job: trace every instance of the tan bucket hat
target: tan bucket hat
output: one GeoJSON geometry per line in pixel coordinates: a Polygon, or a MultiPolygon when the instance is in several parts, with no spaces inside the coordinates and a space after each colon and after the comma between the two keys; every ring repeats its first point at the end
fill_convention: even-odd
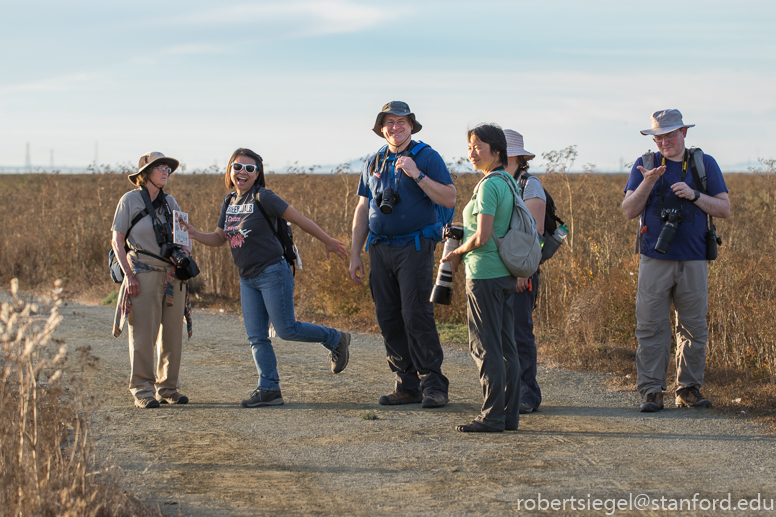
{"type": "Polygon", "coordinates": [[[386,114],[391,114],[399,116],[407,116],[413,124],[411,134],[414,134],[418,132],[422,129],[422,125],[416,120],[414,112],[412,113],[407,103],[399,101],[393,101],[384,105],[380,113],[377,115],[373,130],[376,134],[382,138],[384,138],[382,131],[382,122],[386,114]]]}
{"type": "Polygon", "coordinates": [[[667,109],[667,110],[657,111],[652,114],[651,119],[651,128],[639,131],[643,135],[650,135],[654,136],[669,133],[677,129],[685,127],[694,127],[694,124],[683,124],[682,115],[678,109],[667,109]]]}
{"type": "Polygon", "coordinates": [[[138,171],[129,175],[128,176],[129,181],[135,185],[137,185],[137,177],[147,168],[151,168],[161,163],[167,164],[171,169],[170,175],[179,167],[179,161],[173,158],[167,157],[159,152],[149,152],[140,157],[138,168],[138,171]]]}
{"type": "Polygon", "coordinates": [[[506,138],[507,144],[507,157],[516,156],[525,156],[527,161],[534,159],[536,155],[524,149],[524,143],[523,136],[519,133],[510,129],[505,129],[503,132],[506,138]]]}

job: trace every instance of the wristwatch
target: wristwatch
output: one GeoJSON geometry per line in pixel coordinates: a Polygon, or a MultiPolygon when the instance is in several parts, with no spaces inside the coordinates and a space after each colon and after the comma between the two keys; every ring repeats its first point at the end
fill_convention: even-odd
{"type": "Polygon", "coordinates": [[[695,195],[694,199],[692,201],[693,203],[697,202],[701,195],[700,191],[696,190],[694,191],[695,195]]]}
{"type": "Polygon", "coordinates": [[[422,172],[421,171],[417,178],[414,178],[414,180],[417,184],[418,183],[427,176],[422,172]]]}

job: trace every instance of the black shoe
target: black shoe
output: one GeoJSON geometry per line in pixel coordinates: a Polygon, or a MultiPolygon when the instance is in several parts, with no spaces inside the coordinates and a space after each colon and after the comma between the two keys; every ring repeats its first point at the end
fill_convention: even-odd
{"type": "Polygon", "coordinates": [[[484,424],[475,420],[474,419],[471,423],[463,425],[458,425],[455,429],[460,432],[503,432],[502,430],[491,427],[484,424]]]}
{"type": "Polygon", "coordinates": [[[344,370],[348,363],[349,359],[349,346],[351,339],[350,333],[341,331],[341,338],[337,347],[330,352],[331,367],[331,371],[336,374],[344,370]]]}
{"type": "Polygon", "coordinates": [[[448,401],[448,397],[444,394],[440,392],[433,392],[424,396],[421,404],[423,408],[436,408],[444,406],[448,401]]]}
{"type": "Polygon", "coordinates": [[[647,393],[644,397],[642,404],[640,406],[640,412],[655,412],[664,409],[663,396],[663,392],[654,392],[652,393],[647,393]]]}
{"type": "Polygon", "coordinates": [[[156,408],[161,407],[159,403],[155,398],[151,397],[146,397],[144,398],[139,398],[135,399],[134,403],[136,407],[144,409],[156,408]]]}
{"type": "Polygon", "coordinates": [[[702,395],[697,387],[693,386],[694,387],[685,388],[677,390],[675,401],[677,407],[711,407],[712,405],[711,401],[707,399],[702,395]]]}
{"type": "Polygon", "coordinates": [[[536,411],[533,407],[525,403],[520,403],[519,406],[519,414],[528,414],[532,413],[536,411]]]}
{"type": "Polygon", "coordinates": [[[255,389],[251,394],[250,398],[241,401],[241,406],[245,408],[261,407],[268,406],[283,405],[284,403],[280,390],[272,391],[259,389],[255,389]]]}
{"type": "Polygon", "coordinates": [[[160,403],[167,404],[187,404],[189,401],[188,397],[177,392],[176,392],[171,395],[167,396],[161,396],[157,394],[156,398],[160,403]]]}
{"type": "Polygon", "coordinates": [[[422,399],[421,394],[398,389],[390,394],[381,396],[377,402],[381,405],[396,405],[405,404],[420,403],[422,399]]]}

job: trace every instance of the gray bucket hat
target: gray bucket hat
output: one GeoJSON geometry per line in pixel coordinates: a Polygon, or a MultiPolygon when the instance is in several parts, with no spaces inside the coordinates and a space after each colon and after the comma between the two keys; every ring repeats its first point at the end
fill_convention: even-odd
{"type": "Polygon", "coordinates": [[[412,113],[407,103],[399,101],[391,101],[383,106],[382,110],[377,116],[373,130],[377,135],[383,138],[384,136],[381,130],[383,119],[387,113],[399,116],[408,116],[413,126],[410,134],[414,134],[418,132],[422,129],[422,125],[416,120],[414,113],[412,113]]]}
{"type": "Polygon", "coordinates": [[[507,157],[518,156],[525,156],[527,162],[535,158],[535,154],[528,151],[524,148],[524,143],[523,136],[519,133],[510,129],[505,129],[503,132],[506,138],[507,144],[507,157]]]}
{"type": "Polygon", "coordinates": [[[642,135],[660,135],[672,132],[677,129],[687,127],[687,128],[696,126],[693,124],[683,124],[682,115],[679,110],[673,109],[669,109],[667,110],[657,111],[651,115],[651,128],[640,131],[642,135]]]}
{"type": "Polygon", "coordinates": [[[135,185],[137,185],[137,178],[146,168],[152,168],[156,165],[163,163],[168,165],[171,169],[170,175],[179,167],[179,161],[173,158],[167,157],[159,152],[150,152],[145,154],[140,158],[137,172],[128,175],[129,181],[135,185]]]}

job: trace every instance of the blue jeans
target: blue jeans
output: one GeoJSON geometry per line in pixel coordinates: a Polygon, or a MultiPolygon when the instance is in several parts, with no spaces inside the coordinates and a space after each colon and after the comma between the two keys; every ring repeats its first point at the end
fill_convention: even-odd
{"type": "Polygon", "coordinates": [[[278,263],[267,267],[258,275],[250,279],[240,279],[241,291],[241,302],[245,327],[259,376],[258,389],[275,391],[280,389],[276,357],[269,336],[269,325],[271,321],[278,337],[288,341],[311,342],[320,342],[328,351],[337,348],[342,334],[336,329],[303,322],[297,322],[295,318],[293,296],[295,286],[293,277],[284,258],[278,263]]]}

